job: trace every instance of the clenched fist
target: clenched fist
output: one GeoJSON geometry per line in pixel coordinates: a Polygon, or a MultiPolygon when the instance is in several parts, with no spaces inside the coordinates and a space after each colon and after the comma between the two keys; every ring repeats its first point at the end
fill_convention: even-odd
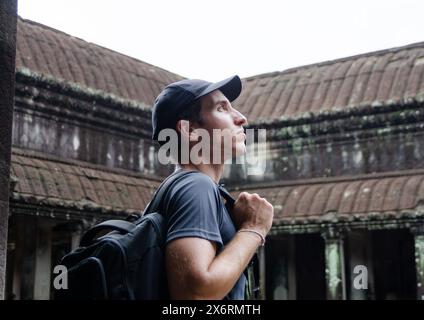
{"type": "Polygon", "coordinates": [[[239,230],[243,228],[256,230],[265,236],[271,228],[273,220],[274,211],[273,207],[265,198],[261,198],[257,193],[250,194],[246,192],[242,192],[235,201],[232,213],[233,215],[233,220],[239,230]]]}

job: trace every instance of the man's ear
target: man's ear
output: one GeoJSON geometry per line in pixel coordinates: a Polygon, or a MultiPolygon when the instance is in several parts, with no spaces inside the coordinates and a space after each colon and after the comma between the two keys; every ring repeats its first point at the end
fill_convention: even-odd
{"type": "Polygon", "coordinates": [[[176,130],[182,135],[180,136],[186,139],[189,139],[189,141],[195,142],[199,140],[199,136],[195,129],[197,128],[189,121],[187,120],[179,120],[176,125],[176,130]]]}

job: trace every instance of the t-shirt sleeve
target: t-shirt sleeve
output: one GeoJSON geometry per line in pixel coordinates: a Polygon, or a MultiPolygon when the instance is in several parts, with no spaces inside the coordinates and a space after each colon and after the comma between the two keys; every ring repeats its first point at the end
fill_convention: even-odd
{"type": "Polygon", "coordinates": [[[176,182],[168,194],[167,199],[166,213],[168,220],[167,226],[168,226],[166,244],[178,238],[189,237],[196,237],[201,238],[215,242],[222,248],[223,242],[221,237],[219,225],[222,220],[221,201],[218,190],[212,179],[205,175],[200,173],[193,173],[176,182]]]}

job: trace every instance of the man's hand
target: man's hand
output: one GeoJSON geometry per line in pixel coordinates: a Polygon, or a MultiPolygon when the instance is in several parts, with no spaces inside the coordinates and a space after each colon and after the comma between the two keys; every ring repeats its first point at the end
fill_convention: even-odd
{"type": "MultiPolygon", "coordinates": [[[[168,281],[171,299],[223,299],[231,290],[248,264],[258,247],[258,240],[256,236],[249,236],[244,233],[237,233],[231,241],[225,245],[224,249],[218,254],[216,243],[204,239],[193,237],[179,238],[170,242],[166,248],[166,260],[168,281]]],[[[265,199],[260,197],[256,194],[251,194],[244,192],[239,195],[232,210],[233,220],[237,228],[253,229],[265,236],[270,230],[273,219],[273,206],[265,199]]]]}
{"type": "Polygon", "coordinates": [[[257,193],[250,194],[246,192],[242,192],[237,199],[233,208],[232,214],[234,222],[239,229],[243,228],[256,230],[265,236],[271,228],[273,220],[274,211],[273,207],[265,198],[261,198],[257,193]]]}

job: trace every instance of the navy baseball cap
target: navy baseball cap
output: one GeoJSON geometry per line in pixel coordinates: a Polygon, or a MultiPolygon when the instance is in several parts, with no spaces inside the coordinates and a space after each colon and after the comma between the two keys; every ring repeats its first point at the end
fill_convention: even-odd
{"type": "Polygon", "coordinates": [[[231,102],[235,100],[240,94],[242,89],[242,84],[240,78],[236,75],[216,83],[212,83],[207,81],[195,79],[188,79],[179,81],[166,86],[162,92],[158,96],[155,101],[152,112],[152,125],[153,129],[152,140],[158,140],[159,131],[169,128],[174,129],[179,115],[184,108],[188,107],[196,100],[216,90],[220,90],[227,98],[231,102]]]}

